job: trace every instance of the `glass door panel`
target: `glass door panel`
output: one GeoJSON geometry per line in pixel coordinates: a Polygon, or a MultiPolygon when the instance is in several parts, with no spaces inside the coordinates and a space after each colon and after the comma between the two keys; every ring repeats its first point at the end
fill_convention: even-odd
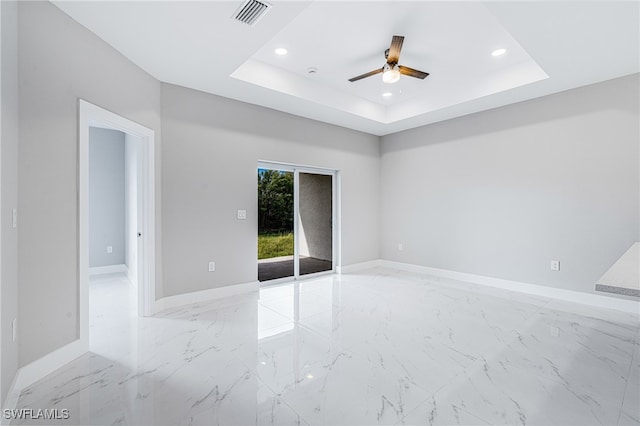
{"type": "Polygon", "coordinates": [[[298,196],[297,200],[298,224],[297,228],[299,249],[299,275],[304,275],[333,270],[333,175],[298,172],[298,196]]]}

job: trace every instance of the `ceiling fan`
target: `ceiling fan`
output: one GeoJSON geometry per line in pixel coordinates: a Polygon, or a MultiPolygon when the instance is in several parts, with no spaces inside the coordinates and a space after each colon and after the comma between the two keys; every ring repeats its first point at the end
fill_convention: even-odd
{"type": "Polygon", "coordinates": [[[388,83],[394,83],[398,81],[401,74],[421,79],[423,79],[429,75],[428,73],[407,67],[398,64],[400,54],[404,39],[404,36],[393,35],[390,48],[385,50],[385,57],[387,61],[383,67],[367,73],[349,79],[350,82],[354,82],[368,77],[382,73],[383,82],[388,83]]]}

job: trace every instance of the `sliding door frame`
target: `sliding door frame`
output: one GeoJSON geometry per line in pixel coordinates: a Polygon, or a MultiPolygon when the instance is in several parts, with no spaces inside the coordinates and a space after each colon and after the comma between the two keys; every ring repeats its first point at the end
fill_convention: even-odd
{"type": "Polygon", "coordinates": [[[264,161],[260,160],[257,165],[257,169],[266,169],[294,173],[294,276],[276,280],[265,281],[264,285],[276,284],[286,280],[298,280],[311,278],[322,275],[332,274],[339,270],[340,254],[341,245],[340,206],[340,186],[339,184],[340,174],[338,170],[313,166],[307,166],[270,161],[264,161]],[[299,190],[299,177],[300,173],[327,175],[332,177],[332,268],[331,270],[308,274],[300,275],[300,267],[299,263],[300,257],[299,228],[299,190]]]}

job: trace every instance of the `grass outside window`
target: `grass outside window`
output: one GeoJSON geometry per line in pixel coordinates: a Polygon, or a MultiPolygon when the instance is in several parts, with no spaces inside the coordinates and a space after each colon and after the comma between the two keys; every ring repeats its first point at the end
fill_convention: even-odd
{"type": "Polygon", "coordinates": [[[258,235],[258,259],[266,259],[283,256],[290,256],[294,254],[294,237],[292,232],[287,233],[264,233],[258,235]]]}

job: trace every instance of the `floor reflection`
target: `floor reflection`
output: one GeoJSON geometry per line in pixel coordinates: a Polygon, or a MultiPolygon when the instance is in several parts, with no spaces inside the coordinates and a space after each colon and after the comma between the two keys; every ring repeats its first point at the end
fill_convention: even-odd
{"type": "MultiPolygon", "coordinates": [[[[382,269],[374,269],[355,274],[322,276],[314,279],[266,287],[257,292],[170,309],[149,318],[136,318],[124,275],[92,287],[92,351],[25,389],[19,397],[17,409],[61,408],[70,410],[71,418],[57,424],[203,425],[220,424],[544,424],[639,424],[640,326],[638,316],[422,275],[382,269]],[[114,310],[113,300],[122,303],[114,310]]],[[[56,424],[50,420],[22,420],[13,424],[56,424]]]]}

